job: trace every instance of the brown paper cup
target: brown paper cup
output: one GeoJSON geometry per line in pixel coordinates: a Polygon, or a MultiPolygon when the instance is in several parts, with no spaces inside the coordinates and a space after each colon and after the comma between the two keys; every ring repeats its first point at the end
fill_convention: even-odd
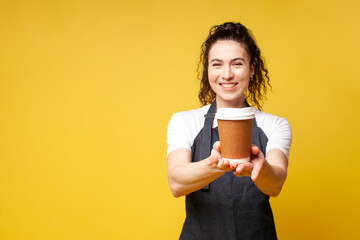
{"type": "Polygon", "coordinates": [[[244,163],[250,160],[251,146],[252,127],[253,123],[254,113],[251,107],[246,108],[220,108],[216,114],[216,118],[218,123],[219,137],[220,138],[221,154],[223,159],[232,162],[244,163]]]}

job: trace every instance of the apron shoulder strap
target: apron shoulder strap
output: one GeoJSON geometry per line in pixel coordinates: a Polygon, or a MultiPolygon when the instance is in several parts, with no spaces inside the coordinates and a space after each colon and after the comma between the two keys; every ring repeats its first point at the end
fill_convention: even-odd
{"type": "Polygon", "coordinates": [[[214,101],[211,105],[207,113],[207,114],[204,115],[205,119],[203,130],[202,138],[201,143],[200,160],[202,160],[209,156],[210,156],[211,151],[212,147],[212,128],[215,115],[216,111],[216,101],[214,101]]]}

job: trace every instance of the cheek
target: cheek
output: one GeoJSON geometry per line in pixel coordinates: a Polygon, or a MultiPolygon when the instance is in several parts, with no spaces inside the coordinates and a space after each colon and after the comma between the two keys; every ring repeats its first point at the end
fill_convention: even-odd
{"type": "Polygon", "coordinates": [[[243,81],[247,81],[249,80],[251,75],[250,72],[246,71],[242,71],[237,74],[238,78],[242,79],[243,81]]]}
{"type": "Polygon", "coordinates": [[[217,78],[219,74],[218,75],[217,71],[213,70],[208,70],[208,77],[210,84],[211,82],[215,82],[215,81],[217,78]]]}
{"type": "Polygon", "coordinates": [[[213,73],[214,72],[208,71],[208,80],[210,84],[213,82],[214,77],[213,73]]]}

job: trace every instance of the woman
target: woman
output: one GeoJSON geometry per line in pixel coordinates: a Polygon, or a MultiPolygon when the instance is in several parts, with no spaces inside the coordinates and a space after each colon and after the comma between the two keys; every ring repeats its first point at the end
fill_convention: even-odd
{"type": "Polygon", "coordinates": [[[174,114],[169,123],[167,137],[168,148],[167,155],[167,169],[169,182],[172,193],[175,197],[186,196],[186,216],[180,239],[277,239],[273,217],[269,201],[269,195],[274,197],[279,194],[286,179],[289,151],[292,137],[290,125],[286,119],[262,112],[260,102],[265,96],[269,83],[268,72],[263,62],[259,49],[247,28],[239,23],[228,23],[212,27],[206,41],[202,44],[201,63],[203,68],[199,98],[204,106],[202,108],[174,114]],[[218,135],[217,122],[213,119],[217,108],[226,107],[233,107],[240,108],[248,106],[248,102],[257,107],[253,107],[255,114],[253,124],[251,161],[243,164],[230,163],[221,159],[221,148],[218,135]]]}

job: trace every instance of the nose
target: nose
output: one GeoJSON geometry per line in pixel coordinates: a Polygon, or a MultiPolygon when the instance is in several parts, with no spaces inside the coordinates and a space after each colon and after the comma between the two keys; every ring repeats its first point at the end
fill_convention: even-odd
{"type": "Polygon", "coordinates": [[[228,66],[224,66],[222,76],[223,79],[227,80],[232,79],[234,75],[233,74],[231,68],[228,66]]]}

